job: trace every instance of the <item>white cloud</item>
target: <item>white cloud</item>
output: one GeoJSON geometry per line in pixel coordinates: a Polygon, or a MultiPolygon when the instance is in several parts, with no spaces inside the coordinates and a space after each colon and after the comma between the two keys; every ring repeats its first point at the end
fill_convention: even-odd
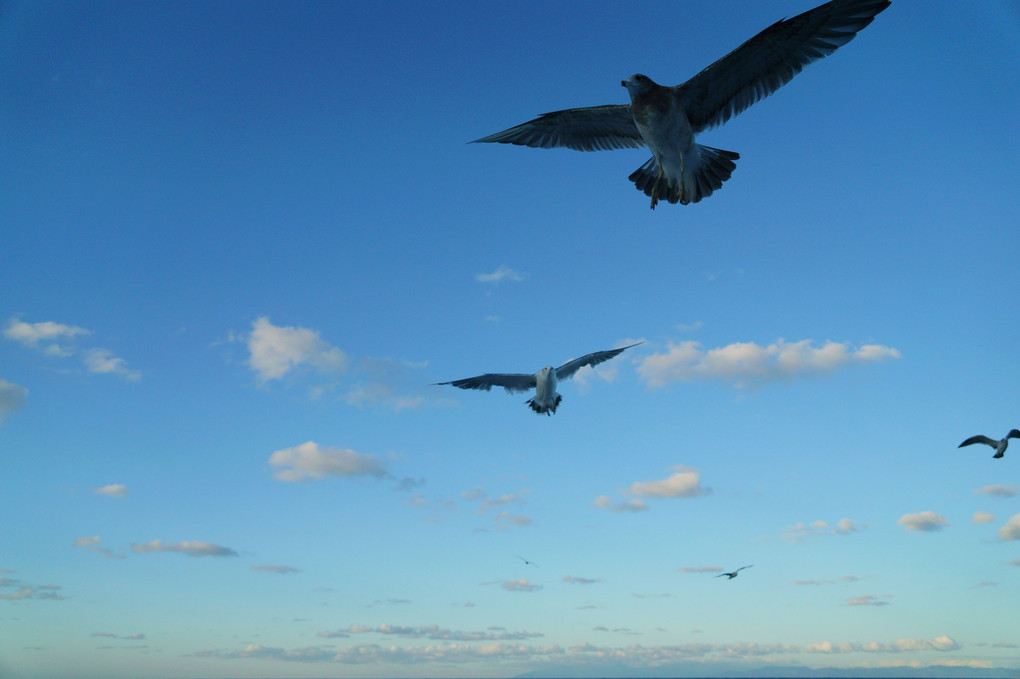
{"type": "Polygon", "coordinates": [[[276,451],[272,453],[268,460],[271,465],[281,468],[273,472],[273,477],[278,481],[293,482],[308,479],[318,479],[328,476],[348,477],[355,476],[366,476],[383,477],[386,473],[384,465],[372,455],[358,453],[349,449],[330,448],[322,447],[313,441],[309,441],[301,445],[276,451]]]}
{"type": "Polygon", "coordinates": [[[131,548],[134,553],[174,552],[193,557],[233,557],[238,556],[237,552],[229,548],[211,543],[200,541],[184,541],[173,543],[165,543],[158,539],[144,544],[132,544],[131,548]]]}
{"type": "Polygon", "coordinates": [[[695,497],[705,494],[710,491],[700,486],[700,474],[698,470],[680,465],[675,465],[673,474],[662,480],[633,483],[625,492],[640,497],[671,498],[686,498],[695,497]]]}
{"type": "Polygon", "coordinates": [[[615,513],[633,513],[646,511],[650,508],[641,500],[629,500],[616,503],[608,496],[603,495],[595,498],[592,504],[597,508],[603,509],[607,509],[615,513]]]}
{"type": "Polygon", "coordinates": [[[907,531],[930,532],[939,531],[944,527],[949,525],[948,519],[932,511],[924,511],[922,512],[903,515],[898,521],[907,531]]]}
{"type": "Polygon", "coordinates": [[[589,578],[577,576],[565,575],[562,579],[563,582],[569,584],[585,585],[596,584],[603,582],[603,578],[589,578]]]}
{"type": "Polygon", "coordinates": [[[100,487],[94,488],[93,492],[97,494],[105,495],[110,497],[121,498],[125,497],[128,493],[128,487],[123,484],[110,484],[100,487]]]}
{"type": "Polygon", "coordinates": [[[846,653],[893,653],[918,652],[933,650],[944,652],[958,650],[963,647],[954,638],[943,635],[931,639],[907,638],[885,643],[873,642],[864,643],[858,642],[834,642],[826,641],[809,644],[804,647],[804,652],[811,653],[839,654],[846,653]]]}
{"type": "Polygon", "coordinates": [[[998,530],[997,535],[1003,540],[1009,541],[1020,540],[1020,513],[1014,515],[998,530]]]}
{"type": "Polygon", "coordinates": [[[484,283],[498,283],[504,281],[520,282],[524,280],[525,275],[514,270],[502,263],[496,270],[491,273],[486,274],[482,273],[476,275],[474,280],[484,283]]]}
{"type": "Polygon", "coordinates": [[[93,348],[80,350],[76,347],[61,346],[51,341],[60,338],[72,339],[79,335],[89,335],[93,333],[84,328],[51,322],[27,323],[13,317],[8,322],[2,334],[8,339],[19,342],[24,346],[42,351],[46,356],[68,357],[80,352],[81,361],[89,372],[100,374],[115,374],[135,382],[141,378],[141,372],[129,369],[125,360],[114,356],[111,351],[103,348],[93,348]]]}
{"type": "Polygon", "coordinates": [[[94,348],[83,351],[82,360],[88,372],[100,374],[115,374],[131,381],[137,381],[141,379],[141,371],[128,369],[125,359],[114,356],[108,349],[94,348]]]}
{"type": "MultiPolygon", "coordinates": [[[[78,335],[92,334],[89,330],[79,327],[51,322],[27,323],[21,321],[15,317],[10,319],[3,333],[6,338],[18,342],[28,347],[37,348],[41,342],[45,342],[58,338],[72,338],[78,335]]],[[[54,353],[54,350],[43,348],[48,353],[54,353]]]]}
{"type": "Polygon", "coordinates": [[[280,379],[293,369],[306,364],[321,372],[341,372],[347,369],[349,361],[344,352],[322,340],[318,332],[307,328],[278,326],[273,325],[267,317],[259,317],[253,323],[253,328],[247,339],[247,345],[250,353],[249,366],[258,373],[260,382],[264,383],[276,379],[280,379]]]}
{"type": "Polygon", "coordinates": [[[987,512],[981,511],[976,511],[973,515],[971,521],[973,523],[989,523],[995,520],[995,515],[987,512]]]}
{"type": "Polygon", "coordinates": [[[526,578],[521,578],[517,580],[504,581],[500,584],[501,588],[507,591],[520,592],[532,592],[542,589],[543,586],[532,583],[526,578]]]}
{"type": "Polygon", "coordinates": [[[29,390],[0,378],[0,423],[2,423],[6,415],[18,411],[23,405],[29,390]]]}
{"type": "Polygon", "coordinates": [[[866,527],[849,518],[841,518],[834,527],[824,520],[817,520],[809,523],[799,522],[787,528],[781,538],[794,542],[798,542],[810,536],[835,535],[847,535],[866,527]]]}
{"type": "Polygon", "coordinates": [[[978,488],[973,491],[976,494],[980,494],[998,497],[1007,498],[1015,496],[1020,492],[1020,488],[1012,484],[993,484],[978,488]]]}
{"type": "Polygon", "coordinates": [[[761,385],[775,381],[830,372],[852,362],[871,363],[890,358],[900,358],[900,352],[893,348],[880,345],[865,345],[857,349],[847,343],[827,342],[819,347],[813,346],[810,339],[790,343],[780,339],[766,347],[752,342],[737,343],[706,350],[699,342],[691,341],[669,344],[666,352],[651,355],[641,361],[637,370],[650,388],[661,387],[673,382],[717,379],[733,383],[739,388],[761,385]]]}

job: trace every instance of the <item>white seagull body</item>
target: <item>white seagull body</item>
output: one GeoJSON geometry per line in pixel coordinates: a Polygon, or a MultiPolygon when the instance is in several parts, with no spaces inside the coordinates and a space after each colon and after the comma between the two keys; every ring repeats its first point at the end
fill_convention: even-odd
{"type": "Polygon", "coordinates": [[[640,191],[651,197],[652,210],[660,199],[673,203],[690,204],[710,195],[730,177],[739,154],[694,143],[695,135],[723,123],[787,83],[809,63],[826,56],[851,40],[891,3],[887,0],[833,0],[806,12],[773,24],[683,84],[672,87],[659,85],[640,73],[620,82],[630,94],[631,105],[607,105],[556,111],[498,133],[476,140],[545,148],[562,147],[585,151],[648,147],[654,156],[628,177],[640,191]]]}
{"type": "Polygon", "coordinates": [[[1020,438],[1020,430],[1012,428],[1002,440],[996,440],[983,435],[977,435],[969,438],[962,442],[958,447],[959,448],[977,443],[985,444],[995,449],[995,453],[992,458],[1002,458],[1007,448],[1009,439],[1012,438],[1020,438]]]}
{"type": "Polygon", "coordinates": [[[739,573],[741,571],[747,568],[753,567],[753,564],[739,568],[734,571],[730,572],[725,572],[715,576],[716,578],[725,576],[729,579],[734,579],[739,573]]]}
{"type": "Polygon", "coordinates": [[[450,385],[463,389],[473,389],[489,391],[493,386],[503,387],[506,391],[512,393],[525,392],[535,389],[535,395],[526,402],[537,414],[554,414],[563,397],[556,390],[558,381],[570,378],[581,368],[587,366],[595,366],[613,358],[627,349],[643,342],[633,344],[616,349],[591,353],[563,364],[559,368],[545,367],[534,374],[516,374],[490,373],[470,378],[438,383],[440,385],[450,385]]]}

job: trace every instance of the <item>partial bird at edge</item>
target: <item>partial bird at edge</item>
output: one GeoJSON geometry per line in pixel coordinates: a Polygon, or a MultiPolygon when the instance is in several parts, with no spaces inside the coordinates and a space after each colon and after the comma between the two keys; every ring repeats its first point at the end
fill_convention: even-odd
{"type": "Polygon", "coordinates": [[[981,443],[991,447],[996,450],[992,458],[1002,458],[1008,446],[1008,442],[1010,438],[1020,438],[1020,430],[1014,428],[1009,431],[1003,439],[997,440],[984,435],[975,435],[963,441],[957,448],[960,448],[977,443],[981,443]]]}

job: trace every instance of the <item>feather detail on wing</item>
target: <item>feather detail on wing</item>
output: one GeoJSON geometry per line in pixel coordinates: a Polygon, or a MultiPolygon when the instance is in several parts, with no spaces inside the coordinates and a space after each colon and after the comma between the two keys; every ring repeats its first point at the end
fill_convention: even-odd
{"type": "Polygon", "coordinates": [[[983,435],[977,435],[969,438],[962,442],[958,447],[962,447],[978,443],[985,444],[996,448],[1000,442],[983,435]]]}
{"type": "Polygon", "coordinates": [[[463,389],[472,389],[489,391],[493,386],[502,387],[511,393],[523,393],[535,388],[537,382],[534,374],[485,374],[479,376],[446,382],[436,383],[440,385],[451,385],[463,389]]]}
{"type": "Polygon", "coordinates": [[[805,65],[828,55],[851,40],[890,4],[889,0],[834,0],[789,19],[780,21],[767,28],[674,90],[696,133],[721,124],[772,93],[791,80],[805,65]]]}
{"type": "Polygon", "coordinates": [[[581,368],[587,366],[595,366],[611,359],[618,355],[627,349],[642,343],[639,342],[634,344],[616,349],[596,352],[589,354],[565,363],[556,369],[556,375],[558,380],[562,380],[570,378],[581,368]]]}
{"type": "Polygon", "coordinates": [[[479,139],[472,143],[496,142],[542,148],[565,147],[582,151],[608,150],[628,148],[643,148],[645,144],[632,118],[629,105],[607,105],[591,107],[569,109],[544,114],[533,120],[479,139]]]}

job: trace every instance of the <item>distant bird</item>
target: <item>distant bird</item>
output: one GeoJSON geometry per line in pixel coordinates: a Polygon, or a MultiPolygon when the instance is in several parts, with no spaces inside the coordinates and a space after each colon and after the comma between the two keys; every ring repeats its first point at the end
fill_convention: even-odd
{"type": "Polygon", "coordinates": [[[518,556],[518,558],[522,560],[523,561],[525,565],[530,565],[532,566],[539,567],[537,563],[528,560],[523,557],[518,556]]]}
{"type": "Polygon", "coordinates": [[[743,570],[748,568],[753,567],[753,564],[739,568],[734,571],[730,572],[725,572],[715,576],[716,578],[725,576],[729,579],[733,579],[733,578],[737,577],[738,573],[743,570]]]}
{"type": "Polygon", "coordinates": [[[982,435],[973,436],[963,441],[957,448],[960,448],[977,443],[985,444],[995,449],[995,453],[992,458],[1002,458],[1007,448],[1009,439],[1012,438],[1020,438],[1020,430],[1014,428],[1009,431],[1003,439],[998,440],[982,435]]]}
{"type": "Polygon", "coordinates": [[[555,413],[563,397],[555,391],[558,381],[570,378],[583,366],[595,366],[613,358],[627,349],[642,343],[638,342],[621,348],[591,353],[568,362],[555,369],[550,366],[545,367],[534,374],[513,374],[491,373],[469,378],[446,382],[436,383],[440,385],[450,385],[463,389],[475,389],[488,391],[494,386],[503,387],[509,393],[525,392],[535,389],[535,396],[525,402],[537,413],[550,415],[555,413]]]}
{"type": "Polygon", "coordinates": [[[563,147],[584,151],[648,147],[654,155],[628,178],[650,198],[652,210],[660,199],[685,205],[709,196],[730,177],[740,154],[693,143],[697,134],[724,123],[790,81],[807,64],[828,55],[849,41],[891,3],[887,0],[833,0],[797,16],[773,24],[683,84],[672,87],[658,85],[645,75],[636,74],[620,82],[630,93],[631,105],[606,105],[557,111],[477,140],[544,148],[563,147]]]}

